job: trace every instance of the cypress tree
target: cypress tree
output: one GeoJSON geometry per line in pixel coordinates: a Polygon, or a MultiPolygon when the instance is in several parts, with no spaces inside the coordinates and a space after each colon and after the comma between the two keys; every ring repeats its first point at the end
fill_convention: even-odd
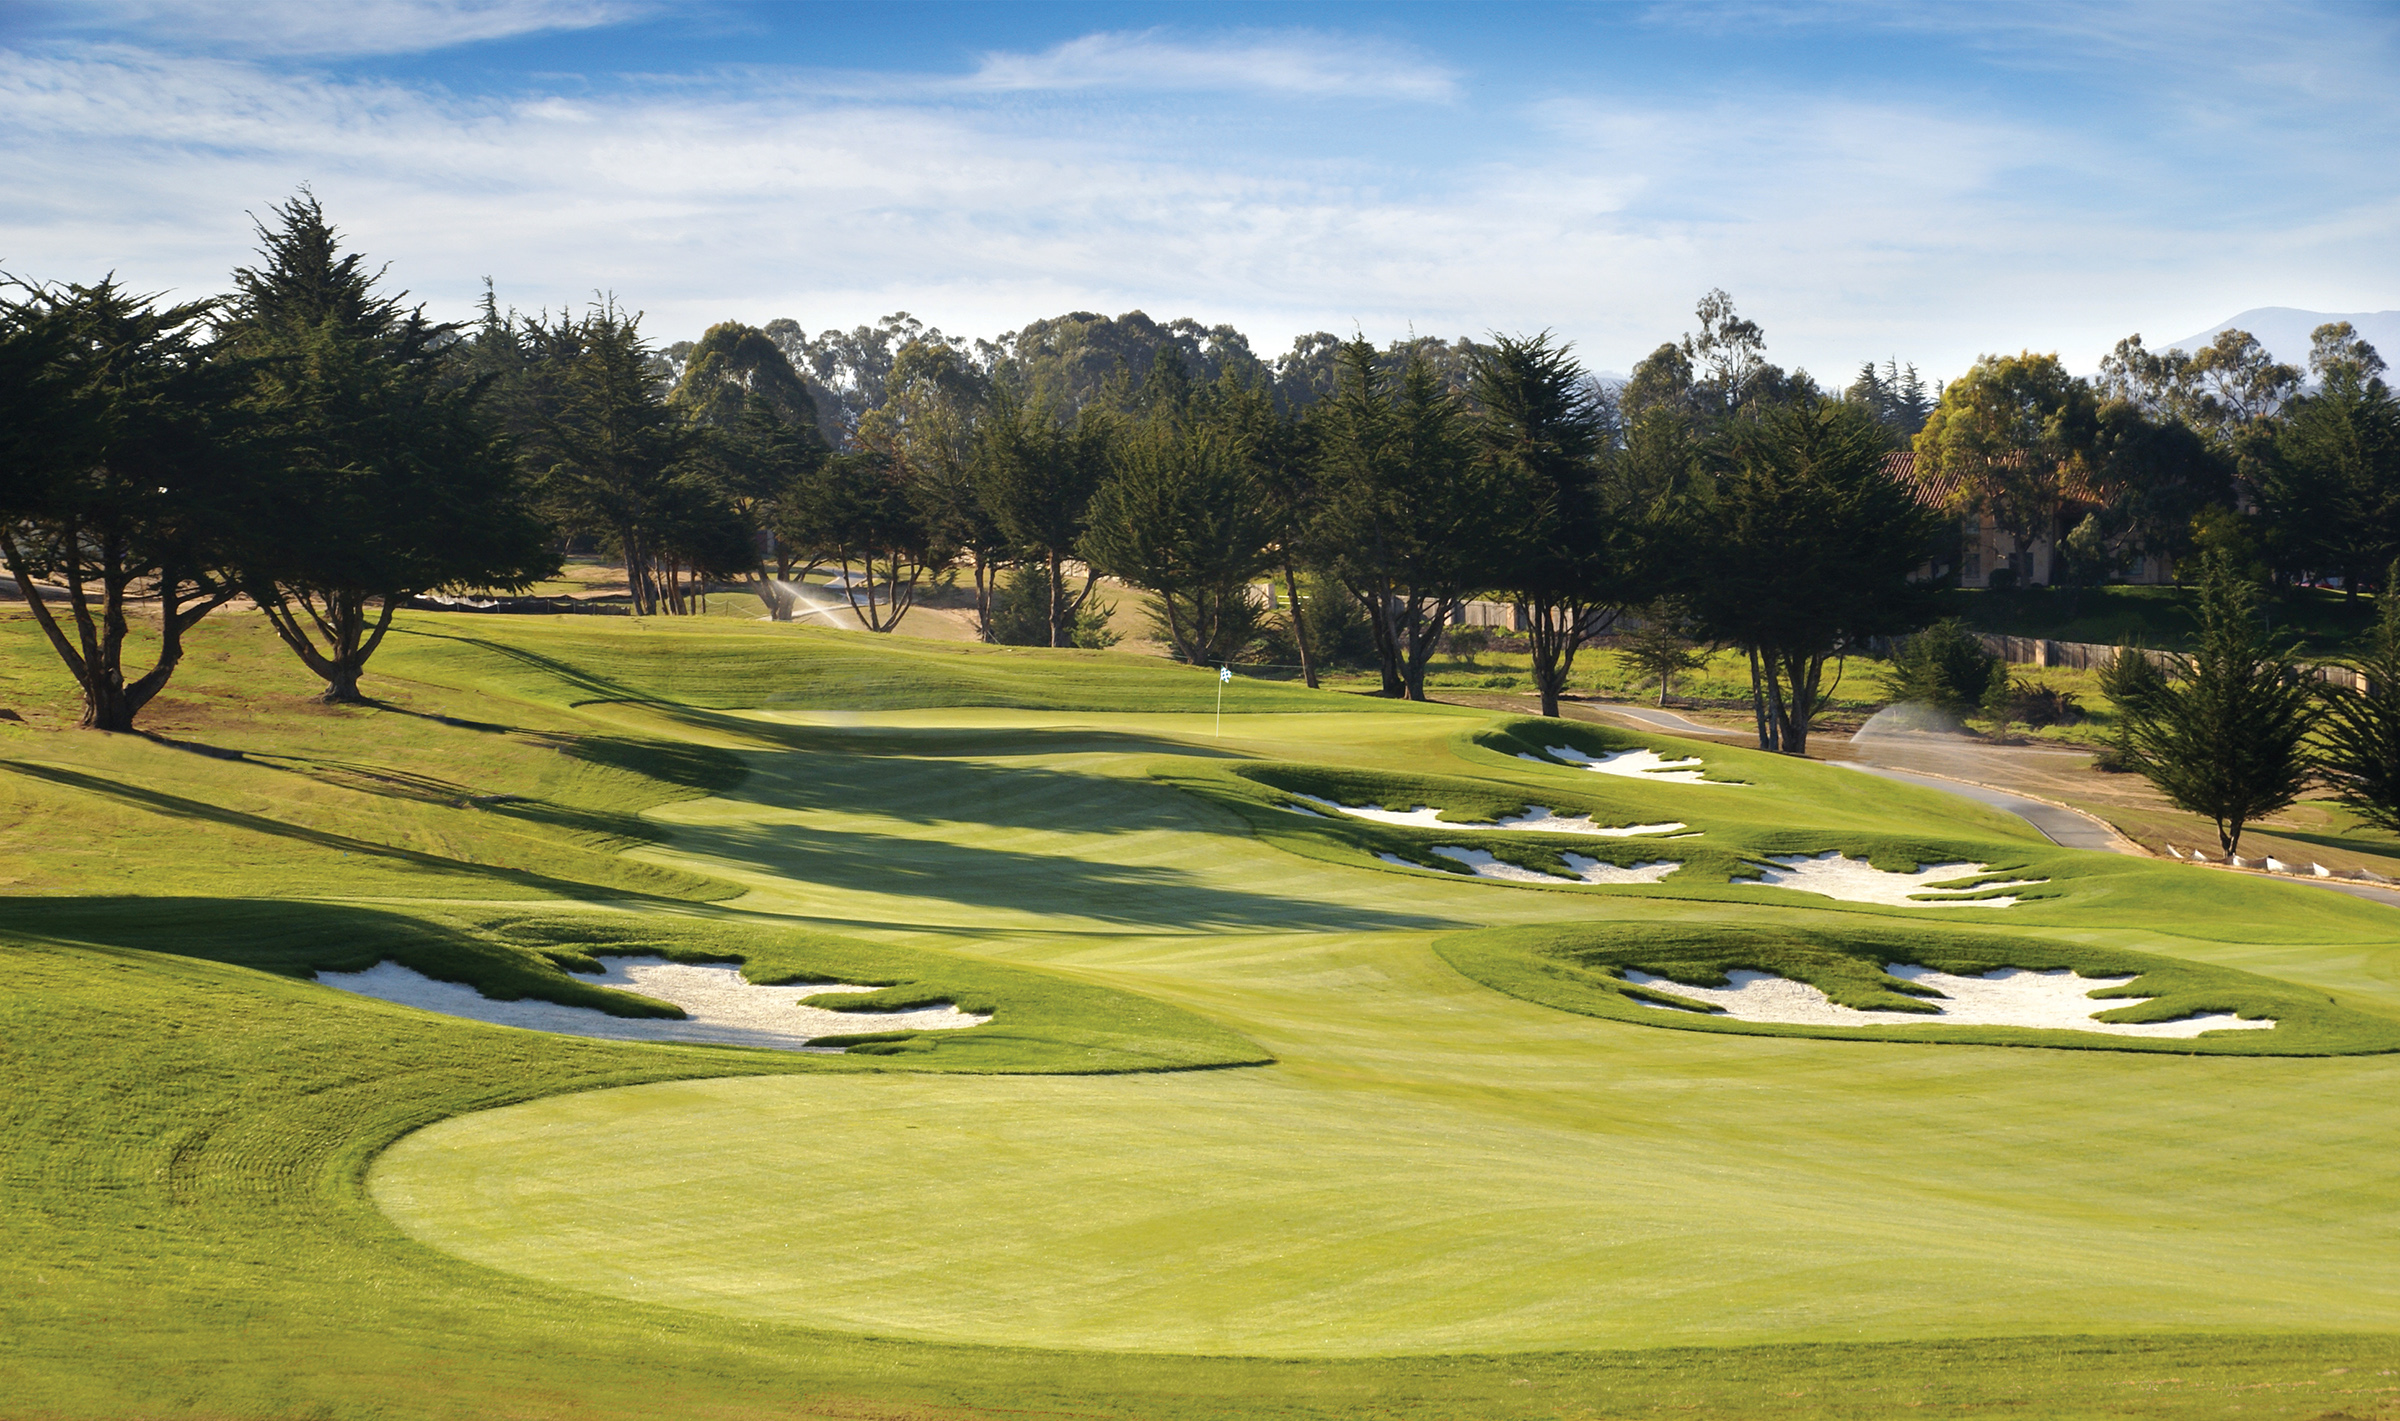
{"type": "Polygon", "coordinates": [[[2378,827],[2400,832],[2400,563],[2393,564],[2379,599],[2379,620],[2367,654],[2348,661],[2349,668],[2362,676],[2365,684],[2356,689],[2327,683],[2319,689],[2324,699],[2324,768],[2337,796],[2378,827]]]}
{"type": "Polygon", "coordinates": [[[2313,772],[2304,746],[2317,715],[2312,685],[2296,676],[2287,649],[2271,643],[2258,615],[2260,590],[2216,554],[2205,563],[2200,589],[2201,639],[2177,676],[2126,712],[2134,766],[2178,807],[2212,820],[2225,855],[2234,855],[2246,824],[2290,805],[2306,786],[2313,772]]]}

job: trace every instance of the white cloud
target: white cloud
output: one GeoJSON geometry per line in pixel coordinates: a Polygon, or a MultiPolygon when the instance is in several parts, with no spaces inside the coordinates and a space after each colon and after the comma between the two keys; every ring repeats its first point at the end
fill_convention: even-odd
{"type": "MultiPolygon", "coordinates": [[[[982,335],[1075,307],[1232,321],[1268,351],[1309,330],[1452,334],[1556,327],[1596,365],[1621,369],[1688,325],[1693,298],[1722,284],[1768,329],[1771,355],[1828,377],[1886,353],[1952,374],[1984,349],[2060,348],[2084,364],[2129,330],[2195,330],[2251,305],[2368,309],[2400,305],[2388,254],[2395,202],[2387,180],[2303,219],[2196,230],[2116,183],[2124,164],[2087,134],[1912,101],[1768,94],[1703,102],[1588,99],[1454,113],[1486,126],[1467,156],[1409,171],[1359,150],[1315,158],[1221,127],[1206,102],[1179,113],[1021,87],[982,97],[851,87],[842,98],[782,71],[663,82],[604,95],[463,98],[432,87],[89,46],[0,57],[0,262],[25,276],[87,279],[112,266],[141,289],[216,290],[250,246],[246,218],[309,181],[354,242],[447,316],[464,315],[489,274],[505,302],[557,308],[612,289],[665,341],[728,317],[848,326],[903,307],[952,331],[982,335]]],[[[1244,111],[1321,124],[1318,109],[1262,93],[1244,111]]]]}
{"type": "Polygon", "coordinates": [[[1143,91],[1270,92],[1295,97],[1358,98],[1443,102],[1457,97],[1455,76],[1398,47],[1327,34],[1285,31],[1198,43],[1176,41],[1155,30],[1137,33],[1096,33],[1067,41],[1034,54],[995,52],[986,54],[966,87],[994,91],[1139,90],[1143,91]]]}
{"type": "Polygon", "coordinates": [[[171,44],[251,55],[323,56],[414,53],[533,33],[590,28],[619,22],[656,8],[652,0],[93,0],[80,6],[72,29],[96,31],[148,45],[171,44]]]}

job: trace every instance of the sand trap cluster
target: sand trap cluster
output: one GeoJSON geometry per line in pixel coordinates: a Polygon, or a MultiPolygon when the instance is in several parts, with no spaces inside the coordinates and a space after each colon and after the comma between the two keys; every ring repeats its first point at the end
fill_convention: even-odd
{"type": "Polygon", "coordinates": [[[1979,876],[1988,872],[1988,864],[1965,862],[1922,865],[1914,872],[1881,871],[1866,860],[1828,851],[1818,855],[1771,856],[1759,879],[1734,879],[1736,886],[1759,886],[1794,889],[1838,899],[1904,906],[1938,906],[2005,907],[2020,901],[2016,896],[1962,897],[1958,895],[2029,886],[2048,880],[2007,880],[1936,892],[1947,896],[1922,896],[1932,884],[1979,876]]]}
{"type": "MultiPolygon", "coordinates": [[[[1573,876],[1563,877],[1499,860],[1487,850],[1446,846],[1432,848],[1432,854],[1466,865],[1478,878],[1510,882],[1556,885],[1577,882],[1592,884],[1654,884],[1681,866],[1678,861],[1653,861],[1623,867],[1571,852],[1561,856],[1573,876]]],[[[1387,863],[1406,868],[1424,867],[1390,853],[1379,853],[1376,857],[1387,863]]]]}
{"type": "Polygon", "coordinates": [[[356,973],[318,972],[319,983],[381,1000],[490,1023],[605,1039],[717,1044],[838,1053],[839,1047],[811,1048],[813,1037],[899,1031],[963,1029],[985,1023],[990,1016],[967,1013],[949,1005],[883,1013],[836,1012],[800,1004],[802,999],[822,994],[872,992],[879,988],[833,982],[759,986],[744,979],[734,965],[675,963],[652,957],[604,959],[606,972],[587,981],[672,1003],[687,1012],[687,1019],[619,1018],[594,1009],[536,1000],[500,1001],[487,998],[471,986],[434,980],[390,960],[356,973]]]}
{"type": "MultiPolygon", "coordinates": [[[[1993,1025],[2061,1029],[2140,1037],[2191,1038],[2212,1030],[2273,1028],[2273,1019],[2243,1020],[2229,1013],[2204,1013],[2154,1024],[2093,1021],[2094,1013],[2136,1005],[2155,998],[2091,998],[2091,991],[2132,982],[2133,976],[2082,978],[2065,969],[2038,972],[2004,967],[1975,977],[1954,976],[1917,965],[1894,963],[1885,968],[1889,974],[1939,991],[1940,1015],[1854,1009],[1833,1002],[1815,985],[1749,969],[1728,972],[1728,988],[1693,987],[1629,968],[1622,976],[1627,983],[1713,1007],[1734,1019],[1753,1022],[1829,1026],[1993,1025]]],[[[1644,1003],[1662,1010],[1676,1010],[1654,1002],[1644,1003]]]]}
{"type": "Polygon", "coordinates": [[[1342,815],[1391,825],[1480,832],[1503,831],[1558,833],[1602,837],[1629,837],[1677,832],[1688,827],[1682,822],[1620,826],[1599,825],[1589,816],[1558,816],[1545,806],[1531,805],[1520,815],[1504,817],[1492,823],[1458,823],[1439,820],[1440,809],[1421,805],[1402,812],[1371,806],[1346,806],[1325,798],[1301,794],[1294,797],[1342,815]]]}
{"type": "MultiPolygon", "coordinates": [[[[1669,761],[1652,749],[1636,749],[1594,756],[1573,747],[1545,746],[1545,753],[1555,760],[1597,772],[1654,782],[1731,784],[1739,781],[1711,781],[1703,778],[1701,758],[1691,757],[1669,761]]],[[[1544,764],[1542,757],[1520,752],[1518,758],[1544,764]]]]}

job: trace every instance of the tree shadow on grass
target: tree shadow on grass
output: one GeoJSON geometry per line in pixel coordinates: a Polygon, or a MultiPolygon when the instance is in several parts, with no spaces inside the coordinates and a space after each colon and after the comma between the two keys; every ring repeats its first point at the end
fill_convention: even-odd
{"type": "Polygon", "coordinates": [[[1181,828],[1246,837],[1247,825],[1162,782],[1038,765],[1012,765],[895,754],[765,753],[750,756],[751,774],[737,787],[715,796],[722,801],[794,809],[866,814],[916,825],[950,824],[1090,834],[1181,828]]]}
{"type": "Polygon", "coordinates": [[[677,717],[800,752],[883,758],[1005,758],[1083,754],[1152,754],[1235,760],[1257,758],[1252,754],[1144,732],[1077,726],[999,727],[918,727],[801,725],[704,712],[677,717]]]}
{"type": "Polygon", "coordinates": [[[294,900],[123,896],[31,897],[0,899],[0,935],[132,949],[241,965],[286,976],[306,978],[315,971],[360,971],[390,957],[450,957],[489,951],[479,939],[459,929],[390,910],[354,905],[294,900]]]}
{"type": "Polygon", "coordinates": [[[463,875],[521,887],[536,888],[570,897],[638,897],[643,895],[529,871],[484,864],[294,824],[184,796],[122,784],[94,774],[14,760],[0,760],[0,765],[33,778],[101,796],[160,815],[243,830],[342,853],[350,853],[435,872],[463,875]]]}
{"type": "Polygon", "coordinates": [[[1151,928],[1268,929],[1303,931],[1367,931],[1438,928],[1464,923],[1464,918],[1331,904],[1315,899],[1229,888],[1173,866],[1126,864],[866,831],[821,829],[788,824],[677,826],[672,837],[678,850],[815,886],[1151,928]]]}

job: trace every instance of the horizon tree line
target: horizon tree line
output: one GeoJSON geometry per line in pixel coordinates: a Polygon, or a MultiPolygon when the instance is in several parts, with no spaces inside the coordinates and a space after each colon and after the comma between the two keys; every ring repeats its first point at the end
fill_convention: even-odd
{"type": "Polygon", "coordinates": [[[2122,342],[2098,382],[2069,378],[2053,356],[1986,357],[1963,378],[1930,387],[1895,358],[1835,394],[1765,359],[1765,333],[1720,290],[1701,298],[1695,331],[1659,347],[1620,388],[1592,377],[1549,332],[1468,341],[1307,338],[1267,363],[1232,328],[1076,313],[969,346],[903,315],[844,334],[727,322],[660,352],[612,298],[559,314],[504,311],[488,288],[476,322],[436,324],[381,285],[305,190],[258,222],[259,256],[219,299],[165,307],[115,286],[16,286],[0,341],[8,433],[0,436],[0,551],[19,583],[64,586],[63,608],[31,598],[46,635],[86,692],[86,724],[122,730],[171,675],[190,627],[236,595],[252,599],[337,702],[363,699],[358,680],[401,604],[429,590],[529,588],[580,541],[621,557],[633,611],[692,614],[711,586],[747,581],[780,619],[794,615],[789,583],[828,566],[870,631],[898,629],[927,586],[952,575],[971,582],[981,637],[1100,644],[1102,578],[1142,590],[1169,654],[1199,664],[1291,655],[1309,683],[1345,639],[1372,658],[1386,695],[1420,699],[1439,638],[1470,598],[1513,603],[1544,714],[1556,714],[1578,653],[1634,606],[1747,658],[1761,746],[1799,754],[1845,657],[1938,617],[1942,547],[1969,502],[2024,538],[2097,489],[2104,506],[2076,530],[2096,564],[2148,546],[2243,555],[2268,578],[2339,565],[2350,584],[2400,551],[2400,441],[2378,356],[2346,328],[2320,330],[2314,389],[2234,332],[2197,358],[2122,342]],[[131,606],[156,605],[161,644],[149,668],[124,666],[131,606]],[[1891,467],[1901,448],[1959,490],[1940,507],[1891,467]]]}

